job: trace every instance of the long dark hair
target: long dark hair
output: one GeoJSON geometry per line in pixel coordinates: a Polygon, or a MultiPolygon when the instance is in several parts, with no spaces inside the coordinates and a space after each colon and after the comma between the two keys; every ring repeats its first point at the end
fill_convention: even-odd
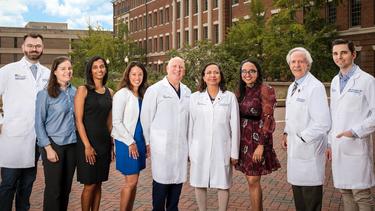
{"type": "Polygon", "coordinates": [[[225,92],[226,90],[226,83],[223,72],[221,66],[217,63],[213,62],[209,62],[211,63],[206,64],[203,68],[201,72],[201,75],[199,81],[198,91],[203,92],[204,92],[207,87],[207,85],[205,81],[203,80],[205,73],[206,68],[211,65],[214,65],[218,67],[221,79],[219,83],[219,87],[222,92],[225,92]]]}
{"type": "Polygon", "coordinates": [[[257,69],[257,78],[255,82],[254,86],[258,86],[262,84],[263,80],[262,75],[262,70],[260,65],[257,60],[253,59],[248,59],[243,61],[242,61],[240,65],[239,72],[240,76],[239,81],[239,85],[238,90],[236,94],[240,103],[244,97],[246,88],[246,84],[242,79],[241,71],[244,64],[246,63],[250,63],[254,64],[257,69]]]}
{"type": "Polygon", "coordinates": [[[106,83],[108,78],[108,65],[105,59],[99,56],[94,56],[88,60],[86,64],[85,71],[86,85],[85,83],[86,88],[90,90],[95,89],[95,84],[93,78],[92,71],[92,67],[94,62],[100,60],[102,60],[105,66],[106,70],[106,72],[103,78],[102,84],[104,87],[106,83]]]}
{"type": "Polygon", "coordinates": [[[56,75],[54,73],[57,69],[60,64],[66,61],[69,61],[71,64],[71,59],[65,56],[59,56],[54,59],[52,64],[51,71],[48,83],[47,88],[48,95],[54,98],[57,98],[59,95],[61,91],[60,90],[60,84],[58,83],[56,75]]]}
{"type": "Polygon", "coordinates": [[[142,98],[143,98],[145,92],[148,86],[147,81],[147,72],[145,66],[141,63],[137,61],[134,61],[129,64],[124,72],[121,80],[119,84],[118,85],[118,90],[120,90],[122,88],[126,87],[133,91],[133,87],[131,83],[129,78],[130,72],[133,67],[138,67],[142,70],[143,74],[143,78],[138,90],[139,97],[142,98]]]}

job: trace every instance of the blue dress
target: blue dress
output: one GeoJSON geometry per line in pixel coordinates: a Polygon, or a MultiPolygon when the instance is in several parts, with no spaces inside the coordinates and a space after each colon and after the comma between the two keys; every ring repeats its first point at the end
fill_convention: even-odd
{"type": "MultiPolygon", "coordinates": [[[[135,141],[137,146],[139,155],[138,159],[133,159],[133,158],[129,156],[129,147],[124,143],[118,140],[115,140],[116,154],[116,169],[122,173],[122,174],[127,175],[137,174],[146,167],[146,147],[143,132],[142,126],[140,120],[140,115],[139,115],[135,131],[134,138],[135,141]]],[[[138,99],[139,107],[139,111],[141,111],[142,101],[141,99],[138,99]]]]}

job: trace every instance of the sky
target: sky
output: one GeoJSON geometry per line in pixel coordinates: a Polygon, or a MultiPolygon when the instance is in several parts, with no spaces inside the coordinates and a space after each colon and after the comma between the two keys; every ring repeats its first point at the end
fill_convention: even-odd
{"type": "Polygon", "coordinates": [[[106,30],[112,30],[113,20],[113,9],[111,0],[0,0],[0,26],[13,27],[24,27],[29,22],[59,22],[68,24],[68,29],[87,29],[89,25],[96,27],[96,26],[100,26],[106,30]]]}

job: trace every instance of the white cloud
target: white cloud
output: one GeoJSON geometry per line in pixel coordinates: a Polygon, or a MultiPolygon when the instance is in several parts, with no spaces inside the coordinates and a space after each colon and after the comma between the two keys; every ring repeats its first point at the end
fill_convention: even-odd
{"type": "Polygon", "coordinates": [[[39,20],[49,22],[52,20],[59,20],[59,22],[67,22],[70,29],[87,29],[89,24],[95,26],[99,25],[108,30],[112,29],[113,22],[112,9],[112,4],[110,0],[32,0],[0,0],[1,4],[0,11],[0,26],[23,27],[30,18],[28,15],[32,12],[38,14],[39,20]]]}
{"type": "Polygon", "coordinates": [[[47,14],[52,16],[66,18],[69,28],[76,29],[86,29],[90,25],[94,26],[98,25],[102,26],[107,29],[111,29],[113,24],[112,19],[112,3],[108,0],[98,0],[94,1],[88,0],[43,0],[45,7],[44,12],[47,14]]]}
{"type": "Polygon", "coordinates": [[[22,15],[22,13],[24,13],[28,11],[28,9],[26,5],[20,0],[1,0],[2,2],[1,1],[2,6],[0,8],[0,26],[8,26],[12,27],[19,26],[24,26],[26,22],[25,21],[22,15]]]}

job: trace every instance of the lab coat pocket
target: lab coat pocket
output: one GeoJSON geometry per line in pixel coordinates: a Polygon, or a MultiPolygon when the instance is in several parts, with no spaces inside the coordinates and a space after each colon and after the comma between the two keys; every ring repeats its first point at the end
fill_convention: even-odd
{"type": "Polygon", "coordinates": [[[348,137],[342,137],[336,140],[339,142],[339,146],[340,150],[344,155],[353,156],[358,156],[367,155],[368,153],[368,149],[367,142],[358,138],[357,139],[348,137]]]}
{"type": "Polygon", "coordinates": [[[306,143],[301,140],[301,138],[296,135],[294,135],[294,141],[292,145],[292,157],[302,160],[310,160],[314,158],[315,149],[314,148],[314,144],[312,143],[306,143]]]}
{"type": "Polygon", "coordinates": [[[196,140],[192,140],[192,142],[189,148],[189,157],[191,162],[197,162],[198,158],[197,158],[199,147],[198,141],[196,140]]]}
{"type": "Polygon", "coordinates": [[[16,118],[13,118],[5,120],[3,126],[3,131],[6,135],[11,137],[24,136],[28,134],[31,130],[33,123],[32,121],[20,117],[16,118]]]}
{"type": "Polygon", "coordinates": [[[159,154],[166,154],[167,146],[167,131],[161,130],[152,129],[150,133],[151,155],[152,154],[154,153],[159,154]]]}
{"type": "Polygon", "coordinates": [[[353,89],[349,89],[347,93],[345,94],[349,96],[345,99],[351,99],[349,100],[345,100],[345,101],[346,104],[344,108],[348,111],[357,113],[360,109],[361,110],[362,103],[360,102],[363,102],[363,95],[361,91],[359,93],[358,91],[353,89]]]}
{"type": "Polygon", "coordinates": [[[227,115],[228,117],[230,103],[228,102],[222,101],[218,103],[218,106],[217,119],[219,123],[225,123],[229,122],[228,118],[227,115]]]}

